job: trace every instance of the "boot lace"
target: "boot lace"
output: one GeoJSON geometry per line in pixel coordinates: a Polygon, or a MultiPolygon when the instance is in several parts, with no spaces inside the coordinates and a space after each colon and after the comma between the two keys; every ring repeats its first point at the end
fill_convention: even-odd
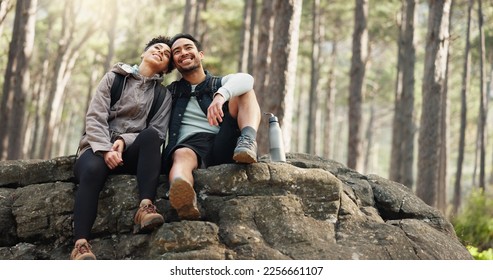
{"type": "Polygon", "coordinates": [[[149,204],[145,205],[141,207],[141,211],[149,214],[155,213],[157,212],[156,207],[156,206],[152,204],[149,204]]]}
{"type": "Polygon", "coordinates": [[[250,138],[252,137],[244,136],[243,135],[238,138],[237,147],[238,148],[244,148],[248,149],[253,150],[255,149],[256,143],[255,139],[250,138]]]}
{"type": "Polygon", "coordinates": [[[91,251],[91,245],[89,243],[85,242],[83,243],[77,244],[76,247],[79,254],[81,254],[90,253],[91,251]]]}

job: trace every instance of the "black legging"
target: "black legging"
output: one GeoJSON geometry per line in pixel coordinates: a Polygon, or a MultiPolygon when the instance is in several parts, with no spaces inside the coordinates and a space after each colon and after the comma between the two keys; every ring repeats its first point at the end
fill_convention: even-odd
{"type": "Polygon", "coordinates": [[[136,138],[133,144],[128,147],[122,154],[124,165],[111,170],[107,166],[103,157],[95,154],[92,149],[85,151],[77,160],[74,167],[75,178],[80,182],[75,196],[74,217],[74,239],[77,240],[82,238],[89,239],[91,230],[97,215],[99,194],[103,187],[106,179],[109,174],[136,174],[140,200],[147,199],[154,201],[156,195],[161,167],[161,161],[160,148],[161,142],[157,131],[153,129],[144,129],[136,138]]]}

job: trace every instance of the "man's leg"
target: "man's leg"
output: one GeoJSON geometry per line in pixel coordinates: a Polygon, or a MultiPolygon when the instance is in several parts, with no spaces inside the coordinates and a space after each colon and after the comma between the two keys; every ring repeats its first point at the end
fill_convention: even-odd
{"type": "Polygon", "coordinates": [[[229,102],[228,108],[230,113],[233,118],[237,119],[240,130],[248,126],[252,127],[256,131],[257,131],[261,121],[261,111],[254,91],[250,89],[250,91],[242,95],[233,97],[229,102]]]}
{"type": "Polygon", "coordinates": [[[181,219],[192,220],[196,220],[200,218],[200,213],[197,206],[197,201],[196,194],[193,187],[194,181],[192,171],[198,167],[198,159],[196,154],[191,148],[183,147],[174,151],[172,155],[172,161],[173,163],[169,174],[170,188],[169,197],[171,206],[176,210],[180,218],[181,219]]]}
{"type": "Polygon", "coordinates": [[[238,140],[237,145],[234,151],[233,159],[237,162],[244,163],[252,163],[257,162],[257,148],[256,135],[261,119],[261,114],[260,107],[256,98],[255,92],[252,90],[240,96],[234,97],[229,101],[229,112],[233,118],[237,118],[238,126],[242,132],[238,140]]]}

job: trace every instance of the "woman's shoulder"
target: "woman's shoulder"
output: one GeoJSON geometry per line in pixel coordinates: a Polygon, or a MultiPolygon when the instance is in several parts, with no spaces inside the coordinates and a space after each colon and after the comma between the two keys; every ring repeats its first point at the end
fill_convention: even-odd
{"type": "Polygon", "coordinates": [[[132,66],[128,64],[122,62],[118,62],[111,68],[109,72],[124,75],[126,75],[138,73],[138,69],[135,68],[135,66],[132,66]]]}

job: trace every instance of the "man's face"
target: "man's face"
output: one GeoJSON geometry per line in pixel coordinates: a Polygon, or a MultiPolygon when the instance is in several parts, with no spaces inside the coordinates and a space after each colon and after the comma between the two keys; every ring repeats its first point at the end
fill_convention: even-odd
{"type": "Polygon", "coordinates": [[[192,41],[185,38],[181,38],[174,42],[171,49],[172,53],[173,60],[177,69],[180,73],[189,72],[201,67],[201,61],[203,58],[203,52],[198,50],[192,41]]]}
{"type": "Polygon", "coordinates": [[[142,55],[142,59],[155,67],[157,73],[161,73],[166,72],[168,67],[171,56],[171,50],[169,46],[163,43],[156,43],[148,48],[142,55]]]}

